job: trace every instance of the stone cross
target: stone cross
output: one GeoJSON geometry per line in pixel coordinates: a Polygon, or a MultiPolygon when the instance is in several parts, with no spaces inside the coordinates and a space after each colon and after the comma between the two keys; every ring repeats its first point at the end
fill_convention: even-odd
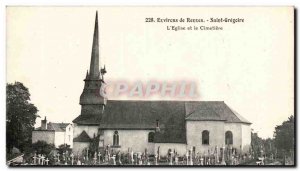
{"type": "Polygon", "coordinates": [[[171,150],[170,154],[170,158],[169,165],[173,165],[172,161],[173,159],[173,152],[171,150]]]}
{"type": "Polygon", "coordinates": [[[201,154],[200,159],[200,165],[204,165],[203,160],[204,160],[201,154]]]}
{"type": "Polygon", "coordinates": [[[116,158],[114,154],[111,158],[113,166],[114,165],[116,165],[116,163],[115,158],[116,158]]]}
{"type": "Polygon", "coordinates": [[[133,156],[133,164],[136,164],[137,166],[138,162],[137,153],[134,153],[133,156]]]}
{"type": "Polygon", "coordinates": [[[218,154],[219,149],[217,145],[216,147],[216,164],[220,163],[219,162],[219,152],[218,154]]]}
{"type": "Polygon", "coordinates": [[[95,151],[93,161],[95,165],[97,161],[97,153],[95,151]]]}
{"type": "Polygon", "coordinates": [[[71,158],[71,165],[75,164],[74,163],[74,154],[72,152],[70,156],[71,158]]]}
{"type": "Polygon", "coordinates": [[[88,162],[89,150],[89,149],[87,147],[86,159],[88,162]]]}
{"type": "Polygon", "coordinates": [[[60,162],[60,157],[59,159],[60,155],[61,154],[57,153],[57,160],[58,158],[57,162],[60,162]]]}
{"type": "Polygon", "coordinates": [[[159,161],[160,159],[160,146],[158,146],[157,154],[158,158],[159,161]]]}
{"type": "Polygon", "coordinates": [[[36,161],[37,157],[35,152],[33,158],[33,164],[36,165],[36,161]]]}
{"type": "Polygon", "coordinates": [[[131,149],[130,156],[131,164],[134,164],[134,155],[132,150],[131,149]]]}
{"type": "Polygon", "coordinates": [[[108,161],[109,161],[111,156],[110,155],[110,145],[108,143],[107,148],[108,161]]]}
{"type": "Polygon", "coordinates": [[[148,164],[148,152],[146,147],[145,150],[145,164],[148,164]]]}
{"type": "Polygon", "coordinates": [[[54,164],[56,164],[57,160],[57,158],[55,154],[54,156],[54,164]]]}
{"type": "Polygon", "coordinates": [[[46,158],[45,163],[47,166],[49,164],[49,160],[50,159],[46,158]]]}
{"type": "Polygon", "coordinates": [[[273,162],[274,157],[272,152],[270,157],[273,162]]]}
{"type": "Polygon", "coordinates": [[[233,157],[233,162],[232,163],[233,165],[237,165],[236,158],[237,157],[233,157]]]}
{"type": "Polygon", "coordinates": [[[143,153],[141,153],[141,160],[142,162],[140,163],[145,164],[145,154],[143,153]]]}
{"type": "Polygon", "coordinates": [[[81,163],[80,158],[79,160],[78,158],[77,165],[81,165],[81,163]]]}
{"type": "Polygon", "coordinates": [[[138,152],[138,165],[142,165],[141,154],[141,152],[138,152]]]}
{"type": "Polygon", "coordinates": [[[108,150],[106,148],[104,156],[104,161],[107,162],[108,162],[108,150]]]}
{"type": "Polygon", "coordinates": [[[189,150],[189,156],[190,162],[189,160],[189,165],[193,165],[192,151],[193,150],[189,150]]]}
{"type": "Polygon", "coordinates": [[[178,156],[176,154],[175,159],[175,165],[178,165],[178,156]]]}
{"type": "Polygon", "coordinates": [[[204,165],[207,165],[206,156],[206,152],[204,152],[204,165]]]}
{"type": "Polygon", "coordinates": [[[187,151],[186,156],[186,164],[189,165],[189,160],[188,162],[189,156],[187,151]]]}
{"type": "Polygon", "coordinates": [[[63,160],[65,161],[65,165],[67,165],[67,160],[66,153],[63,153],[63,160]]]}
{"type": "Polygon", "coordinates": [[[231,145],[229,148],[229,154],[230,164],[232,164],[233,160],[232,161],[233,157],[233,149],[231,145]]]}
{"type": "Polygon", "coordinates": [[[128,161],[130,165],[131,163],[131,159],[130,152],[130,148],[128,148],[127,155],[128,161]]]}
{"type": "Polygon", "coordinates": [[[42,162],[41,163],[43,166],[44,164],[44,160],[45,158],[43,154],[41,157],[42,162]]]}
{"type": "Polygon", "coordinates": [[[64,162],[66,159],[66,157],[64,151],[62,155],[64,162]]]}
{"type": "Polygon", "coordinates": [[[226,165],[225,160],[225,147],[223,145],[222,150],[222,158],[221,165],[226,165]]]}
{"type": "Polygon", "coordinates": [[[118,163],[121,165],[122,164],[121,159],[121,155],[119,150],[117,154],[118,163]]]}
{"type": "Polygon", "coordinates": [[[41,163],[41,155],[39,153],[38,158],[38,165],[42,164],[41,163]]]}
{"type": "Polygon", "coordinates": [[[100,165],[101,161],[101,152],[100,151],[98,153],[99,161],[98,161],[100,165]]]}

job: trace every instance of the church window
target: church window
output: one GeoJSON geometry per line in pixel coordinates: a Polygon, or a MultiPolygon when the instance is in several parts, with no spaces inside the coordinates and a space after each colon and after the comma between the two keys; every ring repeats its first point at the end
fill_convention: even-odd
{"type": "Polygon", "coordinates": [[[208,130],[204,130],[202,133],[202,144],[205,145],[209,145],[209,131],[208,130]]]}
{"type": "Polygon", "coordinates": [[[148,135],[148,142],[154,142],[154,132],[150,132],[148,135]]]}
{"type": "Polygon", "coordinates": [[[231,131],[226,131],[225,136],[225,144],[228,145],[232,145],[233,143],[233,135],[231,131]]]}
{"type": "Polygon", "coordinates": [[[119,136],[118,131],[115,131],[113,137],[113,146],[119,146],[119,136]]]}

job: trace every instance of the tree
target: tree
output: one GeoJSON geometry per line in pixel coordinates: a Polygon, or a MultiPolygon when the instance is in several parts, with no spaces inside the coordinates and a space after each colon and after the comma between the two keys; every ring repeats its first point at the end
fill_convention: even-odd
{"type": "Polygon", "coordinates": [[[55,150],[55,148],[54,144],[48,144],[47,142],[43,141],[37,141],[37,142],[32,144],[32,150],[38,154],[48,155],[46,156],[48,156],[52,150],[55,150]]]}
{"type": "Polygon", "coordinates": [[[263,143],[264,143],[264,151],[267,156],[271,156],[272,154],[274,155],[276,150],[275,149],[274,143],[274,139],[268,138],[266,139],[265,139],[263,143]]]}
{"type": "Polygon", "coordinates": [[[70,145],[65,144],[61,144],[60,146],[59,144],[58,151],[61,155],[62,154],[68,152],[66,153],[71,154],[72,150],[70,147],[70,145]]]}
{"type": "Polygon", "coordinates": [[[30,103],[30,94],[28,89],[23,84],[19,82],[15,82],[14,84],[6,84],[6,107],[7,111],[6,116],[6,138],[7,152],[10,153],[12,148],[16,147],[22,151],[27,147],[31,146],[31,141],[32,131],[34,128],[35,121],[38,116],[37,114],[38,110],[34,105],[35,104],[30,103]]]}
{"type": "Polygon", "coordinates": [[[100,135],[97,135],[97,137],[94,133],[94,136],[91,141],[89,147],[90,154],[94,155],[95,152],[98,152],[99,142],[100,135]]]}
{"type": "Polygon", "coordinates": [[[262,148],[263,143],[263,139],[259,137],[257,133],[251,132],[251,148],[253,152],[255,157],[259,157],[261,152],[260,152],[262,148]]]}
{"type": "Polygon", "coordinates": [[[294,117],[293,115],[289,117],[287,121],[284,121],[281,125],[277,125],[275,128],[274,137],[274,142],[277,149],[281,151],[286,152],[294,151],[294,140],[295,142],[294,133],[294,117]]]}

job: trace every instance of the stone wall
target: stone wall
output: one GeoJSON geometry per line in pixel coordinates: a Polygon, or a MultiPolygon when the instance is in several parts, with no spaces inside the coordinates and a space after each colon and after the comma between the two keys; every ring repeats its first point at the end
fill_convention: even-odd
{"type": "Polygon", "coordinates": [[[196,149],[196,153],[199,152],[203,154],[205,152],[207,153],[208,151],[217,146],[219,147],[224,145],[225,139],[224,140],[225,135],[224,130],[224,122],[222,121],[187,121],[186,124],[187,145],[187,149],[192,149],[194,146],[196,149]],[[203,145],[202,142],[202,132],[205,130],[209,131],[209,145],[203,145]]]}
{"type": "Polygon", "coordinates": [[[239,153],[242,149],[242,152],[248,152],[250,146],[251,140],[251,129],[249,124],[237,123],[228,123],[220,121],[188,121],[186,122],[187,134],[187,148],[189,149],[193,149],[191,148],[196,147],[196,152],[204,153],[204,152],[208,153],[208,150],[213,150],[216,146],[221,147],[225,146],[225,134],[227,131],[231,131],[233,135],[233,142],[232,147],[237,149],[239,153]],[[203,131],[208,129],[209,133],[209,145],[203,145],[202,142],[202,131],[203,131]]]}
{"type": "Polygon", "coordinates": [[[242,130],[241,128],[242,132],[242,149],[243,153],[245,153],[249,152],[249,149],[251,145],[251,128],[249,124],[242,124],[241,126],[242,130]]]}
{"type": "Polygon", "coordinates": [[[85,149],[89,147],[89,142],[73,142],[73,147],[72,151],[74,155],[75,155],[79,154],[77,155],[82,155],[84,149],[85,149]]]}
{"type": "Polygon", "coordinates": [[[49,131],[43,130],[45,131],[39,130],[34,130],[36,131],[32,131],[32,143],[34,143],[38,141],[44,141],[48,143],[49,144],[55,144],[55,132],[53,131],[49,131]]]}
{"type": "Polygon", "coordinates": [[[74,124],[74,128],[73,135],[74,138],[78,137],[82,132],[82,131],[86,131],[90,138],[91,138],[95,135],[93,134],[97,135],[98,131],[98,127],[97,125],[95,126],[82,125],[74,124]]]}
{"type": "Polygon", "coordinates": [[[104,144],[106,147],[109,143],[110,146],[113,145],[113,136],[115,131],[118,131],[119,137],[119,142],[120,148],[117,150],[121,150],[123,152],[127,152],[128,150],[128,148],[132,148],[134,151],[135,152],[144,152],[146,147],[149,154],[153,154],[154,152],[154,143],[149,143],[148,140],[148,136],[149,132],[153,132],[154,131],[146,130],[104,130],[104,135],[103,133],[104,139],[104,144]]]}
{"type": "MultiPolygon", "coordinates": [[[[237,151],[240,151],[241,150],[242,140],[242,130],[241,125],[243,124],[239,123],[225,123],[224,132],[224,139],[225,137],[226,130],[227,131],[231,131],[233,135],[233,143],[232,147],[237,149],[237,151]]],[[[225,145],[225,138],[224,140],[223,145],[225,145]]]]}
{"type": "Polygon", "coordinates": [[[65,144],[65,132],[55,132],[55,146],[58,147],[61,145],[65,144]]]}

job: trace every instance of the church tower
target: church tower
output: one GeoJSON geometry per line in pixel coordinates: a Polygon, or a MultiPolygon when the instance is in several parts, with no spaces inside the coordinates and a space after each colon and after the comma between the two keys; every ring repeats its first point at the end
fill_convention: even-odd
{"type": "Polygon", "coordinates": [[[100,93],[101,87],[104,83],[103,76],[106,72],[105,67],[104,68],[100,70],[99,65],[99,43],[98,22],[98,13],[96,12],[95,24],[93,38],[92,51],[91,55],[90,68],[88,72],[87,70],[86,77],[84,80],[85,82],[83,91],[80,97],[81,113],[81,115],[100,115],[103,111],[106,104],[107,99],[100,93]]]}

